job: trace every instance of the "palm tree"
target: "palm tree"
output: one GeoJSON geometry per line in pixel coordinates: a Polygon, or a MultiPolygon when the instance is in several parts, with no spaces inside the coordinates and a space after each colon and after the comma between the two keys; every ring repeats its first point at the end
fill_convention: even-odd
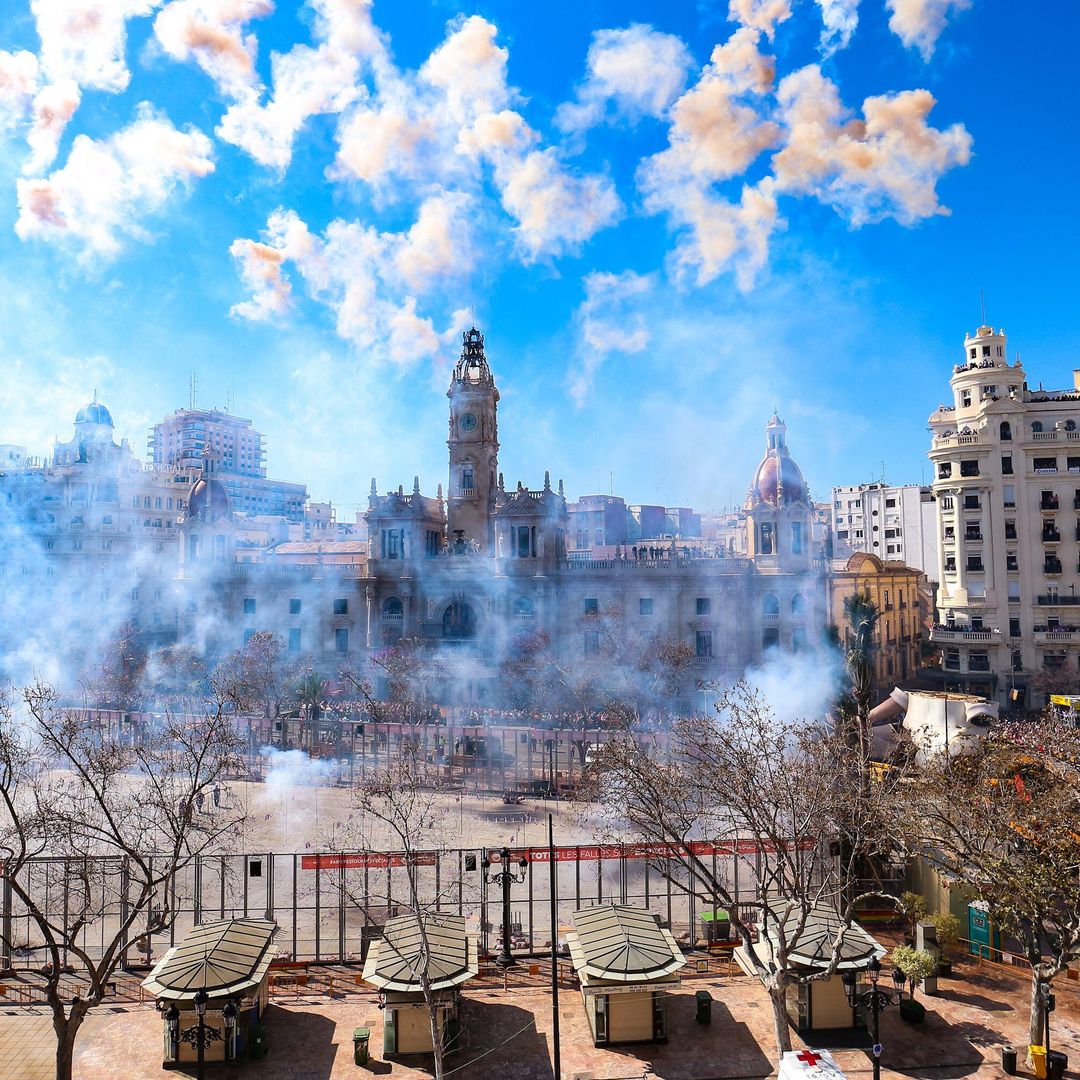
{"type": "Polygon", "coordinates": [[[308,747],[309,753],[313,752],[322,705],[329,691],[329,683],[314,672],[308,672],[298,682],[296,688],[297,701],[301,708],[302,713],[306,711],[308,723],[308,747]]]}

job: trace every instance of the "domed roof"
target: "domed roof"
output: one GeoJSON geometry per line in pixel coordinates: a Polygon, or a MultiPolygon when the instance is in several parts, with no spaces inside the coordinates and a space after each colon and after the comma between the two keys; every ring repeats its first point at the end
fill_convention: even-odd
{"type": "Polygon", "coordinates": [[[774,507],[807,501],[809,497],[807,488],[801,469],[790,456],[786,444],[786,427],[775,411],[766,427],[767,439],[766,453],[756,470],[750,493],[752,501],[763,502],[774,507]]]}
{"type": "Polygon", "coordinates": [[[75,419],[75,424],[89,423],[105,425],[111,428],[114,426],[111,415],[106,407],[97,401],[96,396],[94,401],[86,405],[79,410],[75,419]]]}
{"type": "Polygon", "coordinates": [[[188,499],[188,518],[195,517],[211,521],[231,516],[229,500],[224,485],[213,476],[203,476],[198,479],[192,487],[188,499]]]}

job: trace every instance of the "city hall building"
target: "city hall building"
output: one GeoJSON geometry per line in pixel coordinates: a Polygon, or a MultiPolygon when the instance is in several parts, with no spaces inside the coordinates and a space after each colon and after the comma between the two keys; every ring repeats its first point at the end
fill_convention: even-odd
{"type": "Polygon", "coordinates": [[[562,483],[506,484],[499,462],[499,392],[485,353],[483,334],[474,328],[463,335],[463,350],[449,386],[448,486],[424,495],[417,484],[380,493],[373,479],[368,501],[366,558],[355,547],[344,556],[333,542],[305,546],[302,560],[292,545],[240,548],[236,542],[240,523],[209,454],[182,515],[177,635],[222,650],[238,646],[258,630],[279,632],[292,653],[311,657],[330,676],[345,662],[361,665],[370,652],[402,640],[421,641],[446,680],[439,697],[497,704],[502,666],[527,637],[539,641],[567,665],[672,639],[687,643],[692,660],[677,692],[686,701],[707,680],[738,677],[774,649],[787,653],[817,647],[825,633],[824,569],[811,552],[811,501],[803,475],[788,450],[785,425],[775,413],[766,426],[766,447],[744,503],[749,551],[745,557],[681,545],[678,540],[620,547],[611,558],[572,557],[568,549],[568,509],[562,483]]]}

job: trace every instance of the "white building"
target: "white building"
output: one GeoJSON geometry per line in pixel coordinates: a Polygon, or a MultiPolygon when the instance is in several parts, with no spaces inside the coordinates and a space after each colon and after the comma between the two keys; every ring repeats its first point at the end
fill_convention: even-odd
{"type": "Polygon", "coordinates": [[[1073,387],[1058,391],[1030,390],[1021,362],[1007,363],[1005,332],[982,326],[964,341],[964,362],[953,367],[950,402],[931,414],[932,443],[929,455],[934,467],[941,557],[938,623],[931,636],[942,648],[944,685],[1007,701],[1011,689],[1026,691],[1029,704],[1040,705],[1050,684],[1079,685],[1080,621],[1078,546],[1080,539],[1080,371],[1074,371],[1073,387]]]}
{"type": "Polygon", "coordinates": [[[836,557],[846,559],[856,552],[873,554],[883,561],[900,561],[925,573],[930,580],[938,581],[939,559],[937,537],[937,511],[931,487],[915,485],[892,486],[880,482],[833,488],[832,529],[836,557]]]}

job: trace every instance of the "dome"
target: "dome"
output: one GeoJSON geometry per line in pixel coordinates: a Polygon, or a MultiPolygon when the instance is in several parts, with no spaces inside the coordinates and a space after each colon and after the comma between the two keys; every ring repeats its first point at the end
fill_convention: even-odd
{"type": "Polygon", "coordinates": [[[111,415],[106,407],[100,403],[96,399],[79,410],[75,419],[76,424],[88,423],[105,425],[112,429],[114,425],[111,415]]]}
{"type": "Polygon", "coordinates": [[[188,500],[188,517],[205,519],[211,521],[231,516],[229,500],[223,484],[217,478],[204,476],[199,478],[192,487],[188,500]]]}
{"type": "Polygon", "coordinates": [[[766,427],[767,439],[766,454],[756,470],[750,493],[752,500],[765,503],[775,507],[808,501],[807,487],[800,468],[789,455],[786,444],[786,427],[775,412],[766,427]]]}

